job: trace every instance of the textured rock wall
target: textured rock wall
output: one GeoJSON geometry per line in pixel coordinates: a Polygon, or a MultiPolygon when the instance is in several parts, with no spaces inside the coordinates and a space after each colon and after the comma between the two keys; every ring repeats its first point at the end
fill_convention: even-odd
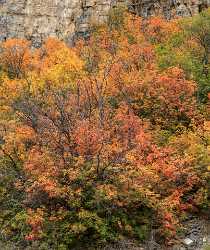
{"type": "Polygon", "coordinates": [[[131,11],[135,12],[141,16],[146,17],[156,15],[161,15],[165,16],[166,19],[171,19],[176,17],[180,17],[192,16],[200,12],[204,9],[209,7],[210,5],[210,0],[130,0],[129,4],[130,8],[131,11]]]}
{"type": "Polygon", "coordinates": [[[129,7],[130,11],[138,13],[140,15],[145,17],[153,15],[162,14],[169,19],[175,16],[188,16],[196,13],[210,5],[209,0],[0,0],[0,40],[4,40],[13,37],[24,37],[33,41],[34,46],[39,46],[43,39],[49,36],[56,37],[70,41],[74,38],[75,34],[81,34],[85,35],[92,20],[96,22],[102,22],[106,20],[109,9],[117,4],[117,2],[125,2],[129,7]]]}
{"type": "Polygon", "coordinates": [[[68,39],[71,40],[75,32],[84,33],[87,31],[90,20],[93,19],[98,22],[104,21],[113,2],[112,0],[0,0],[0,40],[13,37],[24,37],[33,41],[34,45],[38,45],[44,38],[49,36],[68,39]]]}

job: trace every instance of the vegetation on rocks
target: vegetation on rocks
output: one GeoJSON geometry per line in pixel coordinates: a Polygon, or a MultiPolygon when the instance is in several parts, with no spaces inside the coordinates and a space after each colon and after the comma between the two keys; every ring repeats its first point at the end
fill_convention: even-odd
{"type": "Polygon", "coordinates": [[[91,242],[100,245],[127,237],[142,241],[146,240],[151,230],[155,230],[158,239],[166,244],[171,244],[182,227],[181,223],[188,213],[204,213],[209,210],[210,144],[210,27],[210,11],[208,10],[197,16],[181,20],[167,21],[159,17],[144,20],[137,16],[114,10],[107,24],[93,27],[90,39],[78,41],[74,48],[70,48],[62,42],[50,37],[39,49],[33,49],[28,41],[17,39],[10,39],[0,44],[0,204],[0,240],[11,241],[23,248],[35,245],[37,249],[68,249],[91,242]]]}

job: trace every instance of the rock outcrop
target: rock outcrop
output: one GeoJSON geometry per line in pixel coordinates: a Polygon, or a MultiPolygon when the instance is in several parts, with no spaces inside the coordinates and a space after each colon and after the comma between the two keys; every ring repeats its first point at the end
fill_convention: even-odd
{"type": "Polygon", "coordinates": [[[204,8],[210,6],[210,0],[0,0],[0,40],[4,40],[8,38],[17,37],[19,38],[23,37],[32,40],[34,46],[39,46],[43,39],[49,36],[64,39],[70,42],[74,39],[76,33],[84,35],[87,33],[89,26],[92,21],[100,23],[106,20],[110,8],[117,5],[119,2],[128,5],[130,11],[134,12],[144,17],[161,14],[165,16],[168,19],[173,18],[175,16],[189,16],[199,12],[204,8]]]}
{"type": "Polygon", "coordinates": [[[93,19],[97,22],[102,22],[106,19],[109,9],[113,4],[113,0],[0,0],[0,40],[2,40],[13,37],[24,37],[33,41],[34,45],[38,46],[44,38],[49,36],[64,39],[72,40],[75,33],[83,33],[87,32],[91,19],[93,19]]]}
{"type": "Polygon", "coordinates": [[[129,4],[130,8],[130,10],[136,13],[141,16],[145,17],[157,15],[162,15],[167,19],[171,19],[177,17],[183,17],[192,16],[200,12],[204,9],[209,7],[210,5],[210,0],[131,0],[129,4]]]}

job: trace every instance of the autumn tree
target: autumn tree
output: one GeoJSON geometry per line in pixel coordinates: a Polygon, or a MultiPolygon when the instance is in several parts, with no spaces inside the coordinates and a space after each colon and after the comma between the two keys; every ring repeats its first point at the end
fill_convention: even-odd
{"type": "MultiPolygon", "coordinates": [[[[183,41],[180,37],[180,29],[175,21],[171,23],[157,17],[146,22],[139,17],[125,13],[120,10],[113,10],[110,16],[111,23],[95,27],[89,40],[79,40],[74,48],[69,48],[65,43],[51,38],[47,39],[39,49],[30,49],[28,42],[9,40],[2,44],[2,62],[3,72],[0,76],[0,176],[3,180],[0,184],[1,191],[0,200],[5,203],[1,208],[0,223],[2,239],[17,241],[21,246],[39,248],[71,249],[79,244],[83,247],[91,240],[96,244],[102,244],[128,237],[145,240],[154,228],[157,239],[164,239],[166,243],[172,243],[183,217],[190,213],[201,211],[209,208],[208,198],[209,194],[209,136],[208,105],[199,106],[196,98],[197,84],[179,61],[177,44],[183,41]],[[176,52],[170,65],[168,64],[167,49],[173,47],[176,52]]],[[[197,41],[190,39],[183,46],[188,57],[189,50],[184,46],[189,43],[198,46],[197,41]]]]}
{"type": "MultiPolygon", "coordinates": [[[[161,42],[155,41],[155,44],[159,62],[160,68],[166,68],[171,66],[175,66],[179,65],[184,71],[188,79],[194,80],[197,82],[198,86],[196,93],[197,95],[197,99],[202,103],[206,103],[209,90],[209,48],[209,10],[205,10],[199,15],[189,18],[181,19],[177,22],[173,22],[174,26],[170,35],[164,36],[163,41],[161,42]],[[165,36],[167,38],[164,40],[165,36]]],[[[149,32],[152,20],[148,22],[149,32]]],[[[170,22],[169,25],[170,28],[170,22]]]]}
{"type": "Polygon", "coordinates": [[[1,58],[0,62],[3,68],[4,69],[8,72],[11,77],[24,77],[25,73],[29,70],[30,70],[32,56],[31,55],[30,46],[30,42],[23,40],[15,39],[11,39],[2,43],[1,44],[1,49],[2,53],[1,54],[1,58]]]}

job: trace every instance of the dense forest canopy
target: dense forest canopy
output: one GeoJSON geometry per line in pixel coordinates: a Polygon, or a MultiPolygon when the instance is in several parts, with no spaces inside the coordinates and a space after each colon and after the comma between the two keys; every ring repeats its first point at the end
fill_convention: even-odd
{"type": "Polygon", "coordinates": [[[159,240],[171,245],[182,225],[182,221],[189,213],[203,214],[209,210],[210,130],[210,9],[191,18],[168,21],[158,17],[145,20],[117,9],[111,12],[107,25],[93,26],[91,37],[87,40],[79,40],[74,48],[70,48],[61,41],[50,38],[38,49],[31,48],[30,42],[22,39],[10,39],[0,44],[0,204],[0,239],[17,243],[23,249],[36,242],[38,249],[71,249],[79,243],[92,242],[96,245],[118,240],[127,237],[145,241],[151,229],[155,229],[159,240]]]}

